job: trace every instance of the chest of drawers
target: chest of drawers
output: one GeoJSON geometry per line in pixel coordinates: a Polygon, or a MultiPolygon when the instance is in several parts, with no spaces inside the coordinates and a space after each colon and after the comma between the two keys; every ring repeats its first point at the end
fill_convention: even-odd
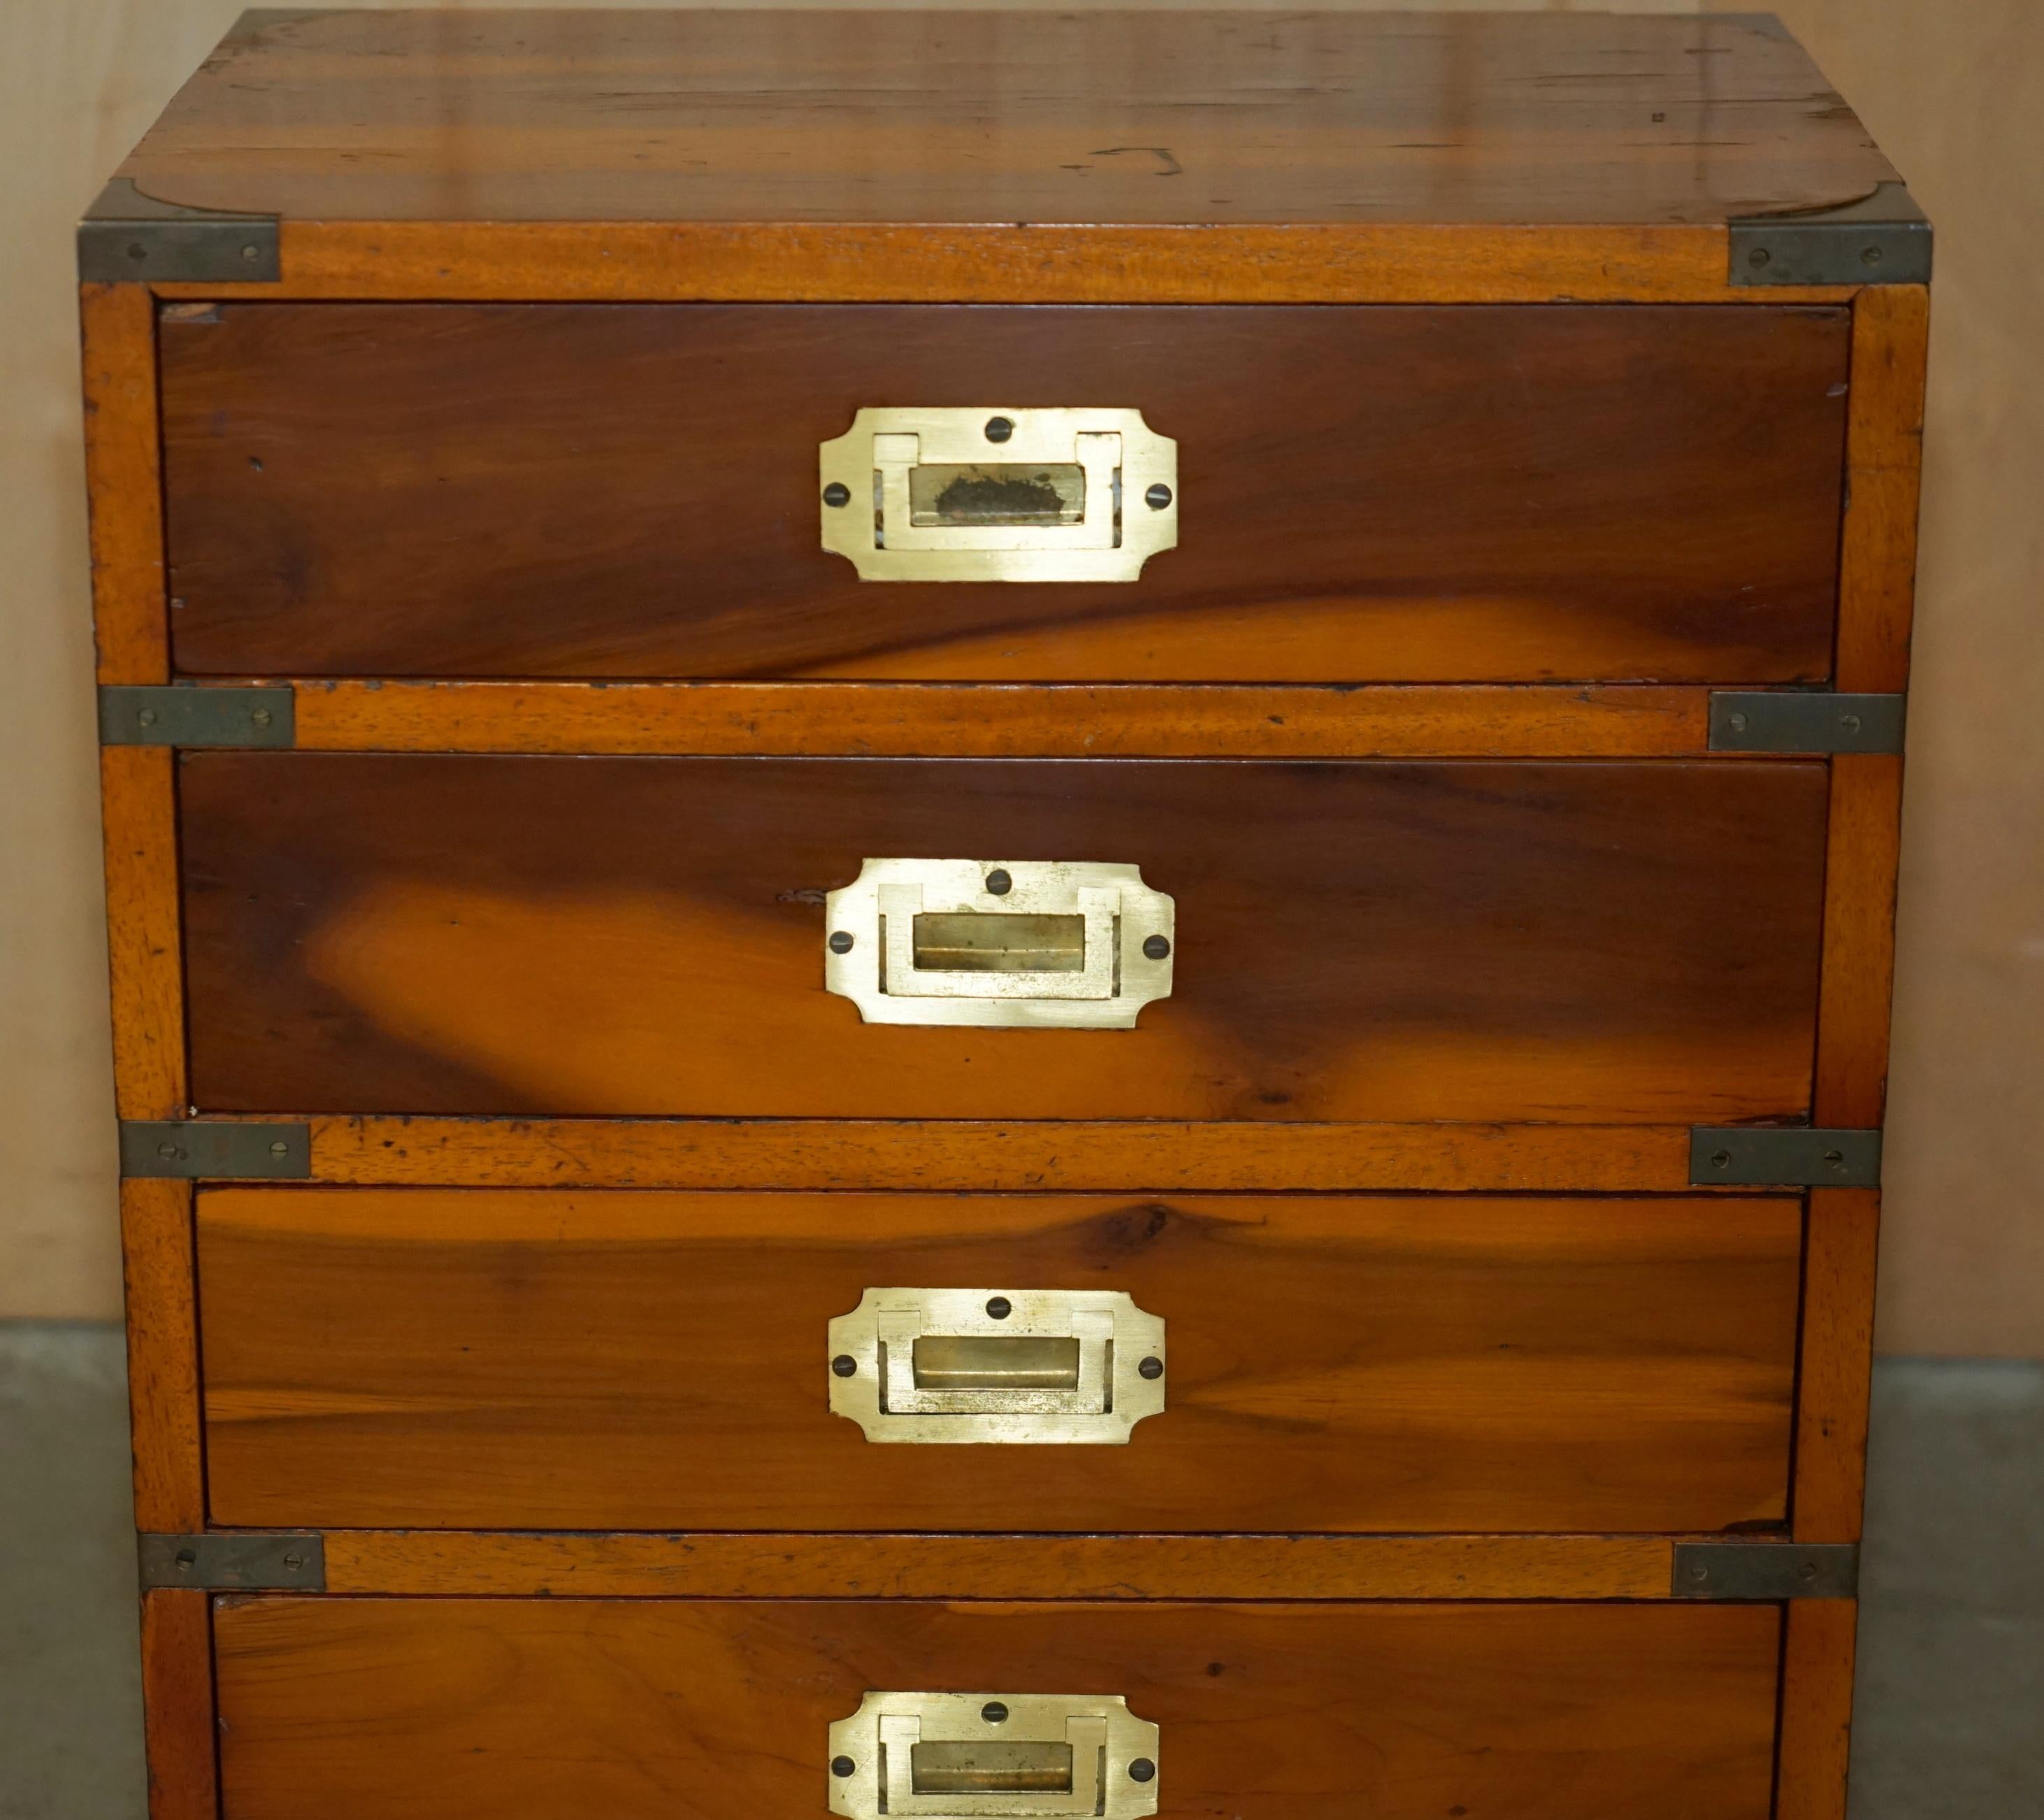
{"type": "Polygon", "coordinates": [[[86,220],[80,242],[149,1749],[154,1820],[845,1815],[1842,1820],[1929,256],[1927,229],[1845,106],[1771,20],[1659,16],[367,12],[251,14],[181,94],[86,220]]]}

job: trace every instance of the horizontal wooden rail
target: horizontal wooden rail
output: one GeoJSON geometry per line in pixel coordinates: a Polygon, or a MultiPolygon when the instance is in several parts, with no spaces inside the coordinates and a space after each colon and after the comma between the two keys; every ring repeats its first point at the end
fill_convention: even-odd
{"type": "Polygon", "coordinates": [[[1412,757],[1551,758],[1687,757],[1708,754],[1710,688],[1645,685],[1056,685],[770,683],[398,682],[293,680],[298,748],[392,752],[792,756],[1275,758],[1412,757]]]}
{"type": "Polygon", "coordinates": [[[1024,1192],[1045,1191],[1160,1191],[1691,1192],[1689,1126],[1258,1122],[519,1118],[330,1115],[309,1118],[311,1182],[369,1186],[583,1187],[1024,1192]]]}
{"type": "MultiPolygon", "coordinates": [[[[501,222],[286,220],[279,227],[280,281],[232,285],[236,300],[620,301],[1171,303],[1389,303],[1690,302],[1777,305],[1850,300],[1858,287],[1735,287],[1730,283],[1730,233],[1724,224],[1314,223],[1216,225],[953,225],[720,221],[501,222]]],[[[166,299],[219,296],[220,283],[167,283],[153,287],[166,299]]]]}
{"type": "Polygon", "coordinates": [[[1659,1537],[1309,1536],[688,1535],[329,1530],[325,1533],[328,1593],[399,1595],[1051,1599],[1668,1599],[1675,1541],[1659,1537]]]}

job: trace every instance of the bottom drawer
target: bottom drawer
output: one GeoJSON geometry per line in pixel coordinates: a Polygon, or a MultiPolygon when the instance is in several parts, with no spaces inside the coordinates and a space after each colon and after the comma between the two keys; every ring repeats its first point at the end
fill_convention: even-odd
{"type": "Polygon", "coordinates": [[[1009,1754],[955,1751],[889,1812],[980,1818],[1082,1813],[1318,1820],[1341,1813],[1386,1820],[1765,1820],[1770,1810],[1781,1615],[1777,1606],[1350,1603],[963,1606],[909,1603],[240,1598],[220,1601],[215,1631],[225,1820],[727,1820],[857,1811],[866,1732],[913,1701],[866,1702],[875,1691],[967,1693],[1010,1705],[1009,1754]],[[1074,1806],[1067,1773],[1016,1747],[1043,1741],[1039,1695],[1124,1699],[1146,1760],[1103,1753],[1099,1799],[1074,1806]]]}

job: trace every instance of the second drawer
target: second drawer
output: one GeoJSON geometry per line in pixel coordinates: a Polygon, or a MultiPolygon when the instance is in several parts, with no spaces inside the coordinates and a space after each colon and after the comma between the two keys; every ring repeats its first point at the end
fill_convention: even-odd
{"type": "Polygon", "coordinates": [[[210,1515],[221,1525],[611,1529],[1698,1532],[1785,1518],[1804,1222],[1793,1198],[1644,1200],[1304,1196],[1079,1197],[244,1188],[201,1193],[198,1237],[210,1515]],[[891,1333],[897,1391],[935,1407],[1031,1407],[1001,1376],[1020,1366],[1039,1409],[1122,1395],[1123,1442],[885,1445],[851,1416],[891,1333]],[[956,1343],[1062,1331],[1086,1337],[1019,1347],[956,1343]],[[915,1290],[974,1293],[929,1299],[912,1364],[915,1290]],[[1117,1333],[1099,1313],[1116,1296],[1128,1314],[1117,1333]]]}

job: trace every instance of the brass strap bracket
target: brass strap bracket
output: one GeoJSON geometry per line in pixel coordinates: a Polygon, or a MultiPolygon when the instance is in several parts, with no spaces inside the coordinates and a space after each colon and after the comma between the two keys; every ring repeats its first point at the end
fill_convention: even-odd
{"type": "Polygon", "coordinates": [[[78,271],[81,283],[187,282],[213,283],[276,282],[280,277],[279,221],[275,216],[198,209],[161,201],[142,193],[130,178],[117,178],[107,184],[79,225],[77,240],[78,271]]]}
{"type": "Polygon", "coordinates": [[[1849,1599],[1857,1595],[1859,1548],[1855,1544],[1813,1544],[1781,1541],[1714,1541],[1676,1545],[1670,1596],[1688,1599],[1773,1601],[1795,1599],[1849,1599]]]}
{"type": "Polygon", "coordinates": [[[311,1175],[310,1131],[308,1124],[232,1121],[177,1121],[174,1122],[123,1122],[121,1130],[121,1172],[124,1177],[226,1179],[304,1179],[311,1175]]]}
{"type": "Polygon", "coordinates": [[[1897,754],[1903,750],[1906,698],[1900,694],[1848,694],[1823,691],[1714,691],[1710,696],[1708,747],[1713,752],[1787,753],[1897,754]]]}
{"type": "Polygon", "coordinates": [[[294,693],[290,687],[179,685],[106,685],[99,690],[100,738],[102,745],[209,748],[290,748],[294,741],[294,693]]]}
{"type": "Polygon", "coordinates": [[[1734,218],[1728,223],[1730,249],[1727,283],[1732,287],[1925,284],[1932,275],[1931,225],[1900,181],[1879,183],[1868,196],[1841,206],[1809,211],[1734,218]]]}
{"type": "Polygon", "coordinates": [[[1881,1180],[1881,1134],[1878,1129],[1843,1129],[1800,1127],[1695,1127],[1691,1133],[1690,1182],[1692,1186],[1877,1187],[1881,1180]]]}
{"type": "Polygon", "coordinates": [[[317,1533],[262,1532],[250,1533],[143,1534],[139,1538],[140,1579],[144,1589],[187,1586],[198,1589],[325,1591],[326,1583],[323,1536],[317,1533]]]}

